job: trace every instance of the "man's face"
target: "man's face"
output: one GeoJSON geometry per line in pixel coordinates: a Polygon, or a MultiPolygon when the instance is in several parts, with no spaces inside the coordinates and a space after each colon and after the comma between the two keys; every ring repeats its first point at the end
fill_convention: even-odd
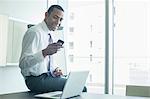
{"type": "Polygon", "coordinates": [[[47,25],[47,27],[50,29],[48,30],[54,31],[58,28],[61,23],[62,19],[63,21],[63,16],[64,12],[56,8],[54,8],[52,12],[49,14],[46,12],[45,17],[45,21],[47,25]]]}

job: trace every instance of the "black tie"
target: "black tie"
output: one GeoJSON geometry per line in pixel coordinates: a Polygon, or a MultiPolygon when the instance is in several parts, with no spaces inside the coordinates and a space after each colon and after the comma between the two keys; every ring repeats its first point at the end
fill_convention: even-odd
{"type": "MultiPolygon", "coordinates": [[[[49,71],[50,71],[50,67],[51,63],[50,65],[51,58],[49,54],[49,56],[48,67],[47,66],[48,70],[49,71]]],[[[47,35],[49,36],[49,40],[48,41],[50,45],[52,43],[52,39],[50,33],[47,35]]]]}

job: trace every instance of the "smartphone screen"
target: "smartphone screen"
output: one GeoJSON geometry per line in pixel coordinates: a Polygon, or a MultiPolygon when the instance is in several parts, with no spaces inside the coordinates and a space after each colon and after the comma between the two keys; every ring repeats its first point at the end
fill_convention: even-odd
{"type": "Polygon", "coordinates": [[[64,41],[63,41],[59,39],[57,42],[58,43],[62,45],[64,44],[64,41]]]}

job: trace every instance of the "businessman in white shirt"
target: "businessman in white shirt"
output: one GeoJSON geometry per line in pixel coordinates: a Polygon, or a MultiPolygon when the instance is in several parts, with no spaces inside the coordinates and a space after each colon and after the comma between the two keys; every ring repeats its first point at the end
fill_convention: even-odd
{"type": "MultiPolygon", "coordinates": [[[[25,82],[27,86],[32,92],[39,93],[49,92],[56,91],[62,91],[64,87],[66,80],[64,77],[61,77],[63,74],[60,68],[58,67],[54,67],[52,64],[52,58],[51,58],[53,54],[57,53],[58,50],[62,48],[62,46],[60,43],[54,42],[53,41],[51,34],[54,31],[59,27],[63,19],[64,13],[64,11],[62,7],[58,5],[52,5],[47,11],[45,14],[45,17],[43,21],[37,25],[35,26],[30,27],[25,34],[23,39],[22,46],[22,51],[19,63],[19,67],[21,68],[21,72],[25,80],[25,82]]],[[[86,87],[82,90],[85,91],[86,91],[86,87]]]]}
{"type": "Polygon", "coordinates": [[[62,7],[58,5],[52,5],[47,11],[45,14],[45,17],[43,21],[37,25],[35,26],[33,26],[27,30],[24,36],[22,44],[22,51],[19,63],[19,67],[21,68],[21,72],[23,76],[25,79],[26,84],[29,89],[34,92],[39,93],[54,91],[58,90],[62,90],[66,81],[66,79],[61,77],[63,74],[60,68],[58,67],[54,68],[52,64],[50,64],[52,60],[51,61],[51,56],[57,52],[62,47],[59,43],[53,42],[51,35],[52,32],[56,30],[60,25],[63,19],[64,11],[62,7]]]}

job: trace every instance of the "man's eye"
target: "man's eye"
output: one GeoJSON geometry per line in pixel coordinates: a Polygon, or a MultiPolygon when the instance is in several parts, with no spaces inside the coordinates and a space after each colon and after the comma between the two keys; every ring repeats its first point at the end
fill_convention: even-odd
{"type": "Polygon", "coordinates": [[[56,17],[54,17],[54,19],[59,19],[56,17]]]}
{"type": "Polygon", "coordinates": [[[64,20],[62,19],[64,18],[60,18],[60,21],[64,20]]]}

